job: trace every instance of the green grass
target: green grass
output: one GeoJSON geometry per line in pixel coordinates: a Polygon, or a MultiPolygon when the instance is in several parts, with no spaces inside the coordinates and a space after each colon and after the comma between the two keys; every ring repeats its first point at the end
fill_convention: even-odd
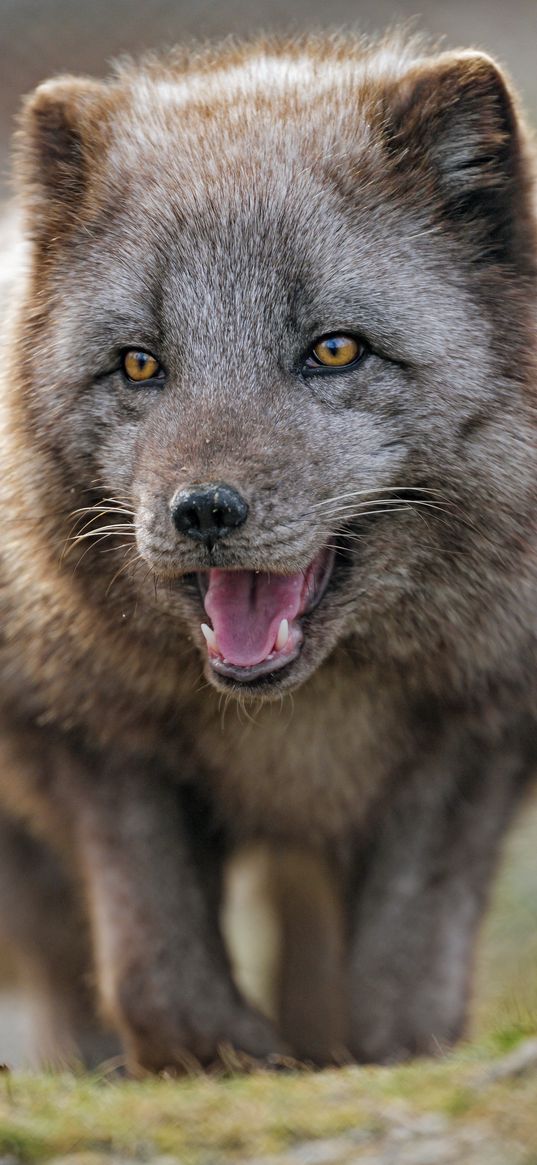
{"type": "Polygon", "coordinates": [[[183,1165],[226,1165],[286,1149],[302,1139],[331,1137],[353,1128],[381,1134],[395,1114],[441,1113],[456,1127],[468,1121],[485,1124],[498,1139],[526,1148],[525,1165],[537,1165],[537,1072],[503,1082],[483,1084],[489,1062],[511,1050],[527,1034],[537,1033],[537,812],[525,813],[511,841],[484,933],[477,968],[474,1030],[470,1038],[449,1056],[390,1069],[354,1067],[320,1073],[258,1074],[225,1078],[197,1077],[176,1082],[169,1080],[120,1081],[103,1076],[0,1073],[0,1154],[31,1162],[73,1153],[77,1165],[100,1165],[110,1153],[146,1161],[160,1154],[178,1157],[183,1165]]]}
{"type": "Polygon", "coordinates": [[[484,1087],[479,1079],[490,1060],[490,1049],[473,1046],[438,1062],[422,1062],[393,1069],[351,1068],[314,1074],[257,1075],[219,1080],[202,1078],[178,1082],[163,1080],[111,1082],[93,1077],[31,1075],[17,1074],[3,1080],[0,1107],[0,1154],[11,1154],[27,1162],[76,1153],[79,1165],[92,1165],[96,1157],[112,1153],[146,1160],[160,1154],[178,1156],[184,1165],[205,1165],[208,1161],[237,1162],[246,1157],[280,1151],[302,1139],[330,1137],[355,1128],[381,1133],[395,1112],[411,1115],[438,1112],[454,1121],[485,1121],[501,1141],[517,1141],[531,1151],[537,1146],[537,1076],[484,1087]]]}

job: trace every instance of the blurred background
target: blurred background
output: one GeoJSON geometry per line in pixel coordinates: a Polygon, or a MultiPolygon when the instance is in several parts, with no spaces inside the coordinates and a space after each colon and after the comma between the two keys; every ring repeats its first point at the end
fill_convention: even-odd
{"type": "MultiPolygon", "coordinates": [[[[445,47],[479,47],[495,55],[509,70],[533,122],[537,125],[537,0],[337,0],[242,0],[84,0],[0,0],[0,198],[8,191],[9,142],[21,96],[46,77],[59,72],[106,73],[109,60],[124,52],[136,54],[146,49],[163,47],[194,37],[240,36],[256,31],[300,30],[348,25],[373,35],[396,23],[409,23],[412,28],[425,31],[445,47]]],[[[524,806],[507,845],[477,963],[473,1032],[495,1034],[507,1044],[521,1032],[537,1031],[537,810],[535,803],[524,806]]],[[[30,1048],[30,1016],[27,1008],[15,993],[0,954],[0,1062],[20,1063],[30,1048]]]]}

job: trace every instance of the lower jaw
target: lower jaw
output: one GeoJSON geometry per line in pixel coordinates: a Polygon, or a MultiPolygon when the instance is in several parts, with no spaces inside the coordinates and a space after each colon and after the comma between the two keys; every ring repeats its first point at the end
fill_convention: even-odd
{"type": "Polygon", "coordinates": [[[218,671],[209,664],[205,673],[210,683],[218,692],[237,697],[241,701],[248,700],[268,702],[281,699],[283,693],[292,691],[301,684],[303,679],[302,670],[297,671],[298,661],[294,656],[294,667],[291,660],[289,665],[261,675],[245,675],[243,668],[239,677],[229,674],[224,674],[218,671]]]}
{"type": "Polygon", "coordinates": [[[300,656],[303,641],[302,637],[296,645],[286,656],[278,656],[273,659],[269,657],[258,664],[248,667],[239,666],[218,658],[209,658],[209,663],[212,671],[225,678],[233,680],[237,683],[249,685],[261,680],[266,680],[281,671],[288,668],[290,664],[300,656]]]}

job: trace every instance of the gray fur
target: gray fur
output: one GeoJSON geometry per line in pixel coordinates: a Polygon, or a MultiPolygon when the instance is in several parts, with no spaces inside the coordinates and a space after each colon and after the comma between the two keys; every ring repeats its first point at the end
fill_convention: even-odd
{"type": "MultiPolygon", "coordinates": [[[[224,855],[241,840],[268,839],[274,846],[310,848],[330,864],[346,902],[348,1022],[342,1040],[359,1059],[389,1059],[445,1046],[463,1027],[472,950],[502,832],[535,763],[536,449],[535,433],[535,237],[529,153],[522,121],[499,70],[479,54],[425,57],[419,47],[389,41],[372,48],[344,36],[339,40],[256,44],[132,66],[104,85],[65,78],[37,91],[21,121],[18,170],[30,259],[7,332],[3,397],[2,566],[4,713],[8,757],[0,782],[5,808],[43,836],[83,888],[100,998],[135,1067],[158,1069],[213,1058],[223,1040],[262,1056],[284,1045],[234,988],[218,925],[218,884],[224,855]],[[213,566],[294,573],[334,541],[339,549],[333,581],[319,607],[306,619],[302,654],[258,691],[234,687],[211,670],[199,628],[204,613],[196,587],[181,575],[213,566]],[[249,505],[248,520],[209,551],[176,532],[169,507],[176,492],[201,482],[225,482],[240,492],[249,505]],[[363,336],[371,351],[354,372],[302,376],[303,356],[319,334],[349,330],[363,336]],[[132,388],[117,370],[118,350],[147,347],[167,368],[165,388],[132,388]],[[125,529],[69,543],[73,529],[86,535],[118,520],[125,529]]],[[[295,1051],[312,1051],[291,1020],[295,1051]]]]}

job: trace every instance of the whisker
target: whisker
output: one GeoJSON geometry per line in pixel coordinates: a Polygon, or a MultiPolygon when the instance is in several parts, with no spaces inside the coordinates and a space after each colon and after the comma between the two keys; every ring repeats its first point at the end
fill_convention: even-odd
{"type": "MultiPolygon", "coordinates": [[[[430,509],[439,510],[441,514],[449,514],[453,512],[434,502],[398,502],[394,499],[390,501],[387,497],[383,497],[378,501],[373,502],[374,506],[385,507],[389,506],[392,509],[416,509],[424,507],[430,509]]],[[[356,506],[346,503],[331,512],[329,509],[327,514],[323,514],[323,518],[330,517],[336,517],[340,514],[355,514],[357,518],[362,514],[368,513],[365,506],[356,506]]]]}
{"type": "Polygon", "coordinates": [[[363,511],[358,515],[360,518],[364,518],[380,514],[401,512],[402,509],[407,507],[396,506],[398,507],[384,507],[380,509],[376,509],[363,511]]]}
{"type": "MultiPolygon", "coordinates": [[[[89,544],[85,552],[77,561],[75,568],[75,572],[91,548],[93,539],[93,546],[97,546],[100,542],[108,538],[112,538],[130,535],[134,541],[134,532],[131,524],[115,524],[103,528],[103,527],[84,533],[67,537],[64,543],[60,557],[60,565],[64,561],[70,551],[79,543],[89,540],[89,544]]],[[[118,547],[113,547],[110,549],[118,549],[118,547]]]]}
{"type": "Polygon", "coordinates": [[[110,591],[116,580],[120,577],[122,573],[135,564],[136,561],[144,561],[138,551],[135,551],[134,555],[126,556],[126,560],[115,573],[109,583],[105,592],[105,597],[108,597],[110,591]]]}
{"type": "Polygon", "coordinates": [[[394,496],[375,497],[359,500],[351,500],[341,499],[338,505],[335,501],[331,504],[337,508],[341,507],[350,507],[358,509],[372,503],[376,505],[382,504],[434,506],[447,504],[445,499],[426,500],[422,498],[410,498],[393,495],[394,496]]]}
{"type": "Polygon", "coordinates": [[[101,500],[102,503],[107,504],[113,504],[126,506],[131,512],[135,512],[132,508],[132,499],[126,496],[121,496],[121,495],[117,497],[113,496],[107,497],[103,497],[101,500]]]}
{"type": "MultiPolygon", "coordinates": [[[[86,548],[81,556],[77,560],[74,566],[72,574],[73,574],[73,577],[86,556],[93,547],[90,543],[86,548]]],[[[98,540],[99,542],[102,538],[98,540]]]]}
{"type": "Polygon", "coordinates": [[[122,543],[117,546],[109,547],[101,551],[102,554],[109,554],[113,552],[116,552],[122,549],[132,546],[135,540],[133,536],[129,542],[122,543]]]}
{"type": "Polygon", "coordinates": [[[89,506],[78,507],[69,513],[69,518],[74,519],[69,528],[60,562],[63,561],[66,545],[76,531],[78,535],[82,534],[98,521],[107,515],[120,516],[132,519],[135,515],[133,511],[121,504],[119,499],[106,499],[89,506]],[[87,517],[87,521],[80,528],[80,522],[83,517],[87,517]]]}
{"type": "Polygon", "coordinates": [[[349,491],[323,500],[313,505],[310,509],[314,510],[337,501],[355,497],[366,496],[376,493],[383,492],[394,492],[398,491],[413,492],[442,495],[442,491],[429,487],[399,486],[387,486],[371,487],[367,489],[349,491]]]}
{"type": "MultiPolygon", "coordinates": [[[[373,510],[358,509],[354,506],[345,506],[340,508],[332,513],[323,514],[323,519],[332,523],[336,523],[339,521],[349,521],[353,518],[359,520],[366,517],[371,513],[381,514],[382,513],[391,513],[411,510],[418,514],[417,506],[412,502],[401,504],[389,503],[387,501],[380,503],[380,507],[373,510]]],[[[431,503],[427,507],[437,513],[450,514],[452,517],[452,512],[439,505],[436,506],[431,503]]]]}
{"type": "Polygon", "coordinates": [[[115,534],[123,534],[130,533],[134,536],[133,527],[129,524],[111,524],[110,526],[97,528],[97,529],[71,536],[70,541],[74,543],[100,536],[111,536],[115,534]]]}
{"type": "MultiPolygon", "coordinates": [[[[77,535],[81,535],[91,527],[96,522],[102,520],[103,512],[101,512],[92,516],[81,528],[77,530],[77,535]]],[[[73,531],[75,531],[79,522],[78,518],[70,527],[67,537],[68,539],[73,537],[73,531]]],[[[124,525],[134,529],[132,523],[121,523],[124,525]]],[[[105,513],[115,514],[119,511],[113,511],[105,511],[105,513]]]]}
{"type": "MultiPolygon", "coordinates": [[[[70,512],[70,516],[75,516],[79,514],[94,513],[123,513],[131,516],[135,516],[135,511],[128,509],[121,505],[109,504],[104,504],[104,501],[90,506],[80,507],[70,512]]],[[[113,499],[106,499],[109,503],[113,502],[113,499]]]]}
{"type": "Polygon", "coordinates": [[[74,525],[81,521],[82,517],[89,516],[89,522],[96,520],[101,516],[109,514],[116,516],[120,515],[129,518],[135,518],[134,512],[121,506],[113,505],[104,505],[100,503],[99,504],[91,506],[77,508],[70,513],[69,517],[74,519],[74,525]]]}
{"type": "Polygon", "coordinates": [[[241,695],[238,695],[236,703],[236,710],[237,718],[242,727],[245,727],[249,724],[256,726],[257,722],[256,718],[249,710],[244,699],[241,695]],[[243,715],[246,721],[246,725],[242,724],[241,717],[243,715]]]}

